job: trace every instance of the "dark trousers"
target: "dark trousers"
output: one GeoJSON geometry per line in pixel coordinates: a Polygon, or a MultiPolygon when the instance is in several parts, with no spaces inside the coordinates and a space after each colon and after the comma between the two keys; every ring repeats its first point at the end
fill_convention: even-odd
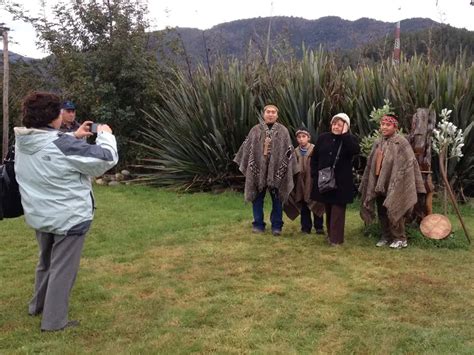
{"type": "Polygon", "coordinates": [[[326,220],[327,230],[329,242],[335,244],[342,244],[344,241],[345,214],[346,206],[347,205],[326,204],[325,203],[326,220]]]}
{"type": "Polygon", "coordinates": [[[314,228],[317,230],[322,230],[323,228],[323,217],[319,217],[313,213],[311,211],[308,206],[306,202],[303,202],[300,214],[301,214],[301,229],[303,232],[310,233],[313,226],[313,222],[314,220],[314,228]],[[313,220],[312,219],[311,215],[313,215],[313,220]]]}
{"type": "Polygon", "coordinates": [[[85,235],[77,236],[70,236],[58,235],[36,231],[36,236],[39,247],[39,260],[36,269],[34,294],[29,304],[29,314],[34,315],[42,313],[41,329],[50,330],[61,329],[68,323],[68,310],[70,293],[74,284],[79,267],[81,254],[85,237],[85,235]]]}
{"type": "Polygon", "coordinates": [[[376,202],[378,218],[380,222],[382,230],[382,238],[390,242],[395,240],[399,240],[406,241],[407,239],[405,232],[405,218],[402,217],[400,221],[395,224],[391,223],[389,219],[387,213],[387,209],[383,205],[386,196],[379,196],[376,198],[376,202]]]}
{"type": "MultiPolygon", "coordinates": [[[[283,226],[283,211],[282,204],[278,196],[278,191],[275,189],[270,189],[270,194],[272,201],[272,208],[270,218],[271,223],[272,227],[272,231],[278,230],[279,232],[283,226]]],[[[258,193],[256,199],[252,202],[253,208],[253,218],[254,216],[253,227],[262,230],[266,229],[265,228],[264,215],[264,200],[266,193],[266,188],[264,190],[258,193]]]]}

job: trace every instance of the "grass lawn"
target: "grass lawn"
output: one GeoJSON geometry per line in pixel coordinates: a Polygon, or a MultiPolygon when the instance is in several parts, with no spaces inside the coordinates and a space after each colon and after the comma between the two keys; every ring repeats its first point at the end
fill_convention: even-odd
{"type": "MultiPolygon", "coordinates": [[[[376,236],[365,236],[356,205],[347,212],[345,246],[336,248],[327,247],[322,236],[299,234],[299,221],[286,221],[282,237],[274,237],[268,232],[262,235],[251,234],[251,206],[244,204],[242,195],[237,193],[211,194],[182,194],[142,187],[96,187],[97,210],[93,226],[87,237],[78,278],[71,297],[70,318],[80,320],[82,326],[57,333],[39,332],[40,318],[27,315],[27,304],[32,294],[37,247],[33,231],[20,219],[0,221],[0,353],[191,353],[335,353],[384,354],[391,353],[474,354],[474,252],[467,245],[456,218],[451,216],[455,231],[455,237],[439,242],[428,241],[413,231],[409,247],[403,250],[375,247],[376,236]]],[[[465,206],[463,212],[469,230],[474,234],[474,208],[465,206]]]]}

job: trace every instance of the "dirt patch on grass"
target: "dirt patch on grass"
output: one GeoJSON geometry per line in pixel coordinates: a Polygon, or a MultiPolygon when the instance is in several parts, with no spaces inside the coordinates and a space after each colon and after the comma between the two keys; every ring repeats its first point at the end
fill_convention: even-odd
{"type": "Polygon", "coordinates": [[[81,268],[84,268],[94,270],[94,273],[101,274],[111,274],[120,275],[136,273],[139,269],[139,265],[130,263],[117,263],[110,260],[110,257],[102,257],[100,258],[83,258],[81,261],[81,268]]]}

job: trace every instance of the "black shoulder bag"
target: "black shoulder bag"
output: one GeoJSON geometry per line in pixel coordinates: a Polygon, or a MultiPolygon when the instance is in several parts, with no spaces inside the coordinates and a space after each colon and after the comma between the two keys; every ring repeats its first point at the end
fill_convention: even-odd
{"type": "Polygon", "coordinates": [[[21,202],[21,198],[18,184],[16,180],[14,168],[14,158],[15,154],[14,150],[14,146],[11,146],[3,163],[0,167],[0,220],[4,218],[14,218],[23,215],[23,210],[21,202]]]}
{"type": "Polygon", "coordinates": [[[332,166],[321,169],[318,172],[318,189],[320,193],[323,193],[334,190],[337,188],[335,177],[335,167],[339,158],[340,151],[342,146],[342,140],[341,142],[336,155],[335,160],[332,166]]]}

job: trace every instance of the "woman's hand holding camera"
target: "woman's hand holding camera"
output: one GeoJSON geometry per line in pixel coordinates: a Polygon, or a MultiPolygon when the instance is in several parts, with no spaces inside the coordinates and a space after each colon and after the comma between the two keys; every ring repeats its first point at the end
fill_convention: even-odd
{"type": "Polygon", "coordinates": [[[84,121],[78,129],[74,132],[74,136],[77,138],[81,139],[87,137],[89,137],[95,134],[97,134],[101,132],[105,132],[112,133],[112,129],[106,124],[96,124],[91,121],[87,120],[89,121],[84,121]]]}
{"type": "Polygon", "coordinates": [[[90,127],[93,122],[91,121],[84,121],[80,126],[74,133],[74,135],[75,137],[80,139],[91,136],[94,134],[90,132],[90,127]]]}

